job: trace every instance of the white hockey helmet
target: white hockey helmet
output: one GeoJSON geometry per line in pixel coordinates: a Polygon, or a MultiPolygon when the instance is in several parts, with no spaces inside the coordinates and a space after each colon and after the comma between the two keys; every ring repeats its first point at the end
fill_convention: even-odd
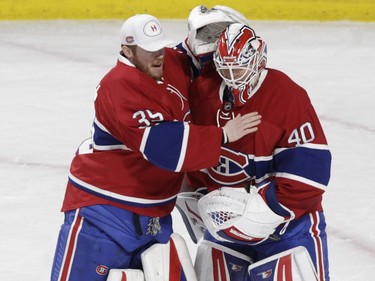
{"type": "Polygon", "coordinates": [[[216,69],[219,74],[223,79],[227,86],[231,89],[235,99],[236,104],[244,104],[250,95],[250,91],[257,84],[261,71],[265,68],[267,61],[267,47],[265,42],[260,37],[256,35],[254,30],[246,24],[235,23],[229,25],[221,34],[217,43],[217,47],[213,57],[216,69]],[[238,92],[239,96],[234,95],[238,92]]]}
{"type": "Polygon", "coordinates": [[[215,44],[221,33],[230,23],[238,23],[247,24],[247,21],[244,15],[237,11],[227,6],[216,5],[211,8],[207,8],[204,4],[193,8],[188,17],[188,44],[192,52],[196,56],[204,55],[215,51],[215,44]]]}

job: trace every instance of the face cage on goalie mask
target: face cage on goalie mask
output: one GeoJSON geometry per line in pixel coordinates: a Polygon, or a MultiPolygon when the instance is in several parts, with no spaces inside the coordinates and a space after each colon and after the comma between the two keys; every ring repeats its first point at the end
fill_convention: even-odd
{"type": "Polygon", "coordinates": [[[222,78],[228,87],[235,89],[243,88],[248,85],[252,88],[256,82],[259,72],[260,55],[257,50],[249,59],[246,65],[242,64],[242,65],[235,62],[229,63],[225,63],[221,56],[215,53],[214,58],[214,62],[218,73],[222,78]]]}

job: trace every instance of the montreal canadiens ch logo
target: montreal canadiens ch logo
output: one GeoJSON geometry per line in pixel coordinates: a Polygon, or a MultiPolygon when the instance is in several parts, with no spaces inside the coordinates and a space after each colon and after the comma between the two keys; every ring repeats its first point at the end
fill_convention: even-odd
{"type": "Polygon", "coordinates": [[[96,273],[100,275],[107,275],[108,273],[108,267],[107,267],[103,265],[98,265],[96,268],[96,273]]]}
{"type": "Polygon", "coordinates": [[[210,177],[216,182],[220,184],[235,184],[243,182],[252,178],[246,171],[250,168],[249,156],[240,152],[236,152],[222,146],[220,160],[219,159],[220,164],[216,167],[207,170],[210,177]]]}

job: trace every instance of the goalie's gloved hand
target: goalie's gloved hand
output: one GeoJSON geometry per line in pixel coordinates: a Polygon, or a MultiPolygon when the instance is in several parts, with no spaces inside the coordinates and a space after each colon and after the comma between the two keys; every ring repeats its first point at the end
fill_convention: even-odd
{"type": "Polygon", "coordinates": [[[198,206],[200,214],[210,234],[217,240],[221,241],[244,244],[258,244],[269,238],[275,231],[278,226],[287,221],[284,217],[273,212],[261,196],[257,192],[255,188],[248,194],[244,188],[233,188],[224,187],[209,193],[203,197],[198,201],[198,206]]]}

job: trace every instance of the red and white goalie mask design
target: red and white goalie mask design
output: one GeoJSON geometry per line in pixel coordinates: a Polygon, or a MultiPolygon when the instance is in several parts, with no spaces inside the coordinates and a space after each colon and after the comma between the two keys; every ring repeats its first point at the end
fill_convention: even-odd
{"type": "Polygon", "coordinates": [[[235,23],[228,26],[221,34],[218,40],[217,47],[213,57],[216,68],[217,71],[231,90],[234,96],[236,106],[240,106],[246,103],[247,100],[250,96],[251,91],[257,84],[261,71],[265,68],[267,60],[267,51],[266,44],[260,37],[256,36],[255,31],[247,25],[235,23]]]}

